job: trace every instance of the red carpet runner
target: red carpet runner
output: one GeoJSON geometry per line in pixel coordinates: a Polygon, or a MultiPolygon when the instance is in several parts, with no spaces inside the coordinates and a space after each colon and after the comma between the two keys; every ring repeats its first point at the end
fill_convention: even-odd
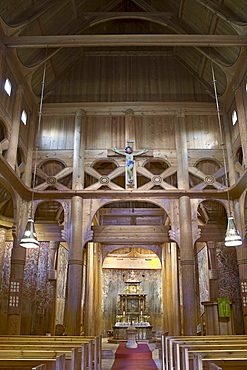
{"type": "Polygon", "coordinates": [[[139,344],[137,348],[133,349],[129,348],[126,348],[125,344],[120,344],[117,349],[115,356],[115,360],[111,369],[112,370],[147,370],[158,369],[155,363],[152,359],[152,353],[149,348],[147,344],[139,344]]]}

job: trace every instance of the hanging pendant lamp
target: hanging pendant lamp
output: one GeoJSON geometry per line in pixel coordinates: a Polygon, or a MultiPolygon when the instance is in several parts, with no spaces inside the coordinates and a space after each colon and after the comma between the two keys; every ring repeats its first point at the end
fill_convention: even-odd
{"type": "MultiPolygon", "coordinates": [[[[225,238],[225,246],[230,247],[234,247],[241,246],[242,242],[241,237],[237,228],[236,227],[235,222],[233,216],[229,216],[225,238]]],[[[223,135],[220,114],[219,104],[215,78],[213,64],[211,64],[214,91],[216,106],[217,114],[219,129],[221,142],[223,143],[223,135]]],[[[222,145],[222,150],[224,166],[225,183],[227,190],[227,197],[229,210],[231,206],[230,203],[229,185],[229,182],[227,174],[226,161],[225,152],[223,147],[222,145]]]]}
{"type": "Polygon", "coordinates": [[[240,246],[242,245],[242,241],[239,233],[237,229],[235,224],[234,219],[231,215],[229,218],[228,216],[228,221],[225,239],[225,246],[230,247],[240,246]]]}
{"type": "Polygon", "coordinates": [[[37,238],[36,232],[35,231],[34,220],[31,218],[29,218],[25,229],[24,234],[20,242],[20,245],[25,248],[39,248],[39,244],[37,238]]]}
{"type": "MultiPolygon", "coordinates": [[[[20,242],[20,245],[25,248],[39,248],[39,244],[37,239],[37,235],[35,229],[33,217],[32,218],[33,212],[34,196],[34,192],[33,188],[35,187],[37,169],[38,151],[38,144],[36,145],[35,158],[34,169],[32,194],[30,216],[27,222],[27,224],[22,238],[20,242]]],[[[40,129],[42,115],[42,111],[44,94],[45,79],[46,71],[46,58],[45,60],[42,82],[41,83],[42,86],[41,91],[40,103],[38,116],[39,116],[38,122],[37,135],[38,136],[40,129]]],[[[47,53],[46,56],[47,58],[47,53]]]]}

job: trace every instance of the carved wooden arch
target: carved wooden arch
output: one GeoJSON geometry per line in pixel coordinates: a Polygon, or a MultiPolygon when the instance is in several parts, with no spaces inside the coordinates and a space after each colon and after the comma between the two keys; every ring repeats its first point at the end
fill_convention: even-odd
{"type": "MultiPolygon", "coordinates": [[[[49,206],[47,207],[48,211],[46,212],[53,212],[51,211],[50,211],[49,207],[50,205],[50,208],[55,204],[59,205],[58,210],[55,212],[52,213],[56,214],[54,213],[59,213],[59,216],[64,212],[64,208],[63,204],[60,200],[56,199],[48,199],[50,200],[45,200],[35,201],[35,207],[34,211],[36,222],[37,220],[37,214],[40,210],[42,213],[42,210],[38,209],[42,207],[42,205],[46,204],[49,206]]],[[[59,217],[57,217],[53,218],[55,219],[50,219],[46,218],[45,214],[43,214],[44,220],[45,221],[57,221],[55,222],[59,223],[59,217]]]]}
{"type": "Polygon", "coordinates": [[[88,185],[86,184],[85,190],[97,190],[101,188],[103,186],[112,190],[124,190],[124,182],[122,187],[111,180],[113,180],[120,176],[123,176],[125,173],[125,166],[120,166],[116,160],[109,158],[108,158],[102,157],[104,158],[99,158],[92,162],[90,166],[86,166],[84,170],[86,175],[90,176],[94,179],[94,183],[88,185]],[[100,173],[98,169],[97,171],[94,167],[100,162],[103,163],[114,164],[115,167],[116,168],[105,174],[100,173]]]}
{"type": "Polygon", "coordinates": [[[50,158],[45,160],[44,160],[37,166],[36,170],[36,174],[40,179],[39,184],[34,187],[35,190],[44,190],[51,186],[55,188],[55,190],[69,190],[70,188],[64,185],[61,181],[62,180],[66,177],[72,174],[73,170],[72,167],[67,167],[67,166],[63,160],[55,158],[50,158]],[[52,161],[57,163],[62,164],[63,168],[56,173],[52,174],[47,174],[42,168],[45,164],[52,161]]]}
{"type": "MultiPolygon", "coordinates": [[[[151,250],[159,259],[162,264],[161,247],[158,245],[141,245],[140,247],[143,249],[151,250]]],[[[112,255],[114,251],[122,248],[126,246],[112,246],[108,245],[106,250],[105,253],[102,253],[102,263],[103,263],[105,258],[106,258],[108,254],[110,254],[112,255]]],[[[134,247],[139,247],[136,245],[134,245],[134,247]]],[[[126,256],[127,258],[127,253],[126,256]]],[[[131,246],[130,248],[132,248],[131,246]]]]}
{"type": "Polygon", "coordinates": [[[205,157],[195,162],[194,166],[188,168],[189,172],[189,174],[197,178],[197,180],[202,180],[196,184],[193,184],[193,182],[192,178],[190,179],[191,183],[191,185],[190,183],[192,189],[197,189],[201,190],[207,188],[205,187],[211,186],[217,189],[224,189],[226,188],[225,184],[223,184],[217,180],[225,176],[225,169],[223,165],[217,159],[205,157]],[[218,170],[216,170],[213,174],[209,173],[206,173],[200,170],[198,167],[199,164],[207,161],[212,162],[218,166],[218,170]]]}
{"type": "Polygon", "coordinates": [[[198,219],[201,219],[201,222],[203,222],[203,224],[207,224],[207,222],[210,221],[210,217],[211,221],[218,220],[223,220],[224,216],[226,222],[227,218],[227,211],[226,207],[225,202],[224,202],[220,200],[202,200],[200,201],[199,201],[197,209],[198,219]],[[218,207],[214,206],[212,205],[218,205],[218,207]],[[207,207],[208,204],[208,209],[207,207]]]}
{"type": "Polygon", "coordinates": [[[0,119],[0,154],[1,154],[7,150],[9,145],[9,141],[7,137],[8,136],[8,132],[7,127],[2,119],[0,119]]]}
{"type": "Polygon", "coordinates": [[[143,166],[138,166],[136,169],[138,174],[143,176],[150,180],[151,181],[147,181],[144,185],[140,186],[138,186],[138,190],[149,190],[156,186],[160,187],[160,189],[171,190],[177,189],[177,187],[170,184],[169,182],[165,181],[167,178],[177,174],[177,168],[176,166],[172,166],[166,159],[154,157],[155,158],[145,160],[142,165],[143,166]],[[162,173],[156,174],[152,173],[152,171],[147,169],[146,165],[151,162],[164,163],[167,165],[167,168],[162,171],[160,172],[162,173]]]}
{"type": "Polygon", "coordinates": [[[0,188],[2,185],[2,188],[6,190],[8,194],[2,197],[1,195],[0,204],[0,213],[1,215],[1,210],[5,205],[7,203],[10,201],[11,202],[10,205],[12,207],[13,215],[13,225],[16,221],[15,219],[17,216],[15,211],[17,208],[17,195],[15,191],[12,188],[6,181],[5,179],[0,176],[0,188]]]}

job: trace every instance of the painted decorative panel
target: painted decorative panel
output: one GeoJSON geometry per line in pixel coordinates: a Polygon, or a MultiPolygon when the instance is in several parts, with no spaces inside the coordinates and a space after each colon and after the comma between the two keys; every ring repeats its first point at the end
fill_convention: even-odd
{"type": "Polygon", "coordinates": [[[59,247],[58,255],[57,272],[57,296],[56,317],[56,324],[64,324],[64,319],[65,299],[66,287],[67,279],[68,257],[68,250],[63,247],[61,244],[59,247]]]}
{"type": "Polygon", "coordinates": [[[217,265],[219,280],[219,298],[228,298],[232,303],[232,307],[234,322],[234,330],[236,334],[243,334],[243,327],[242,316],[243,318],[242,309],[240,282],[238,268],[237,259],[236,248],[225,247],[223,243],[217,243],[216,247],[217,261],[217,265]]]}
{"type": "Polygon", "coordinates": [[[206,246],[200,250],[197,255],[197,260],[199,276],[199,291],[200,309],[200,313],[203,313],[204,309],[204,305],[201,305],[201,302],[209,301],[210,296],[209,293],[209,287],[208,266],[208,259],[207,248],[206,246]]]}

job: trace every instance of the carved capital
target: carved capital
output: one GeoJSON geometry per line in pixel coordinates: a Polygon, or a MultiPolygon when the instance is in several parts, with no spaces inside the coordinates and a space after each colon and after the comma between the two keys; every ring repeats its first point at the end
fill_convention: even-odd
{"type": "Polygon", "coordinates": [[[134,111],[131,109],[127,109],[125,112],[125,116],[133,116],[134,115],[134,111]]]}
{"type": "Polygon", "coordinates": [[[180,234],[178,229],[176,230],[169,230],[169,233],[168,231],[170,239],[174,240],[179,246],[180,242],[180,234]]]}

